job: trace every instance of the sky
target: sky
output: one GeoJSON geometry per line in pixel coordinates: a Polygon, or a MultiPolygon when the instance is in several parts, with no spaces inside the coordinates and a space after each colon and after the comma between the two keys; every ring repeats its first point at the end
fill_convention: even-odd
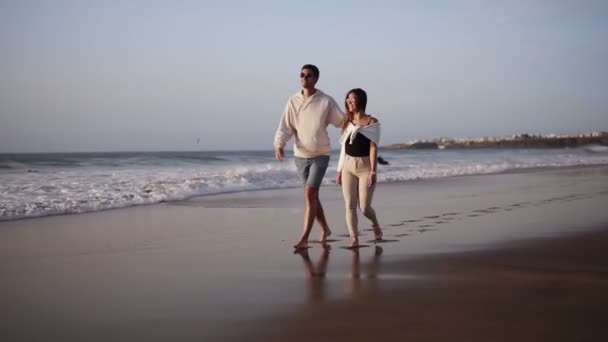
{"type": "MultiPolygon", "coordinates": [[[[343,109],[346,91],[358,87],[368,91],[368,111],[382,123],[382,145],[443,137],[499,136],[526,133],[574,133],[608,130],[608,1],[575,0],[445,1],[229,1],[56,1],[0,0],[0,153],[39,152],[226,150],[271,150],[274,134],[287,99],[300,90],[299,74],[302,64],[313,63],[321,69],[317,87],[333,97],[343,109]]],[[[338,141],[338,129],[329,127],[334,145],[338,141]]]]}

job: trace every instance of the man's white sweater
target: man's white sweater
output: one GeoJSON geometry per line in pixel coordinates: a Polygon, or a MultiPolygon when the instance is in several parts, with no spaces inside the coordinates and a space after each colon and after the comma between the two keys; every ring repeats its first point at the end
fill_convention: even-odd
{"type": "Polygon", "coordinates": [[[300,92],[290,97],[288,101],[280,121],[274,140],[274,146],[282,148],[291,137],[295,137],[294,154],[296,157],[307,158],[311,158],[323,155],[329,155],[330,151],[330,140],[327,131],[327,127],[330,123],[337,127],[341,126],[343,118],[343,114],[334,99],[318,89],[313,95],[306,97],[300,92]]]}

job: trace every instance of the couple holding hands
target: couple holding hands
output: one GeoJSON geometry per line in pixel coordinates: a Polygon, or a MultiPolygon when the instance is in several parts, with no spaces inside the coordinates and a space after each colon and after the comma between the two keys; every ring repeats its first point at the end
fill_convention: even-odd
{"type": "Polygon", "coordinates": [[[340,140],[341,148],[337,171],[336,182],[341,185],[345,203],[347,224],[351,238],[351,248],[359,247],[357,207],[361,209],[364,216],[369,219],[372,225],[375,240],[382,240],[382,232],[374,210],[371,205],[376,184],[377,158],[377,151],[380,135],[380,124],[376,118],[366,113],[367,96],[364,90],[358,88],[350,90],[345,97],[345,113],[342,112],[334,99],[315,87],[319,77],[319,70],[315,65],[307,64],[301,68],[300,79],[302,90],[290,97],[284,110],[274,140],[275,159],[282,161],[284,157],[284,147],[287,141],[293,137],[295,141],[294,148],[295,164],[304,184],[305,200],[306,206],[302,234],[299,241],[293,246],[296,250],[308,247],[308,240],[315,219],[321,226],[322,230],[320,241],[325,242],[331,233],[319,197],[319,190],[330,160],[330,141],[326,127],[330,124],[341,129],[342,133],[340,140]]]}

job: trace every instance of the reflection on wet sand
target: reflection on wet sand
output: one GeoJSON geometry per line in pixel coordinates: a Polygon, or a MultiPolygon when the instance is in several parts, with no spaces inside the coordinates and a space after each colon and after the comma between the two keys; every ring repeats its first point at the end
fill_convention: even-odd
{"type": "Polygon", "coordinates": [[[307,282],[308,303],[321,302],[325,299],[325,285],[324,283],[331,246],[328,244],[321,244],[322,251],[317,264],[313,265],[309,255],[308,248],[298,250],[294,253],[301,255],[307,274],[308,284],[307,282]]]}
{"type": "MultiPolygon", "coordinates": [[[[344,294],[348,298],[367,293],[372,293],[376,287],[376,283],[380,262],[380,257],[384,250],[379,246],[375,246],[373,254],[368,264],[361,265],[360,248],[348,249],[352,253],[349,273],[346,278],[346,285],[344,289],[344,294]]],[[[302,249],[294,252],[301,256],[307,276],[307,293],[308,297],[307,301],[311,304],[321,302],[327,299],[327,284],[325,283],[329,258],[331,247],[329,244],[321,244],[321,253],[315,265],[310,258],[309,249],[302,249]]]]}
{"type": "Polygon", "coordinates": [[[350,274],[346,289],[346,293],[347,297],[353,297],[360,294],[372,293],[375,289],[380,260],[383,250],[380,246],[374,246],[374,253],[369,263],[363,266],[363,271],[362,269],[360,259],[360,250],[356,248],[352,249],[350,274]]]}

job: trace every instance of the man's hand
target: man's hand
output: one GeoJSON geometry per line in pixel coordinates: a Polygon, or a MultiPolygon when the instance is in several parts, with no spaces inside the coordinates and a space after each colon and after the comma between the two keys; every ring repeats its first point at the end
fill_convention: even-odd
{"type": "Polygon", "coordinates": [[[276,147],[275,150],[275,158],[280,161],[283,161],[284,159],[284,151],[282,147],[276,147]]]}
{"type": "Polygon", "coordinates": [[[336,178],[336,183],[339,185],[343,184],[342,183],[341,176],[341,172],[338,172],[336,178]]]}

